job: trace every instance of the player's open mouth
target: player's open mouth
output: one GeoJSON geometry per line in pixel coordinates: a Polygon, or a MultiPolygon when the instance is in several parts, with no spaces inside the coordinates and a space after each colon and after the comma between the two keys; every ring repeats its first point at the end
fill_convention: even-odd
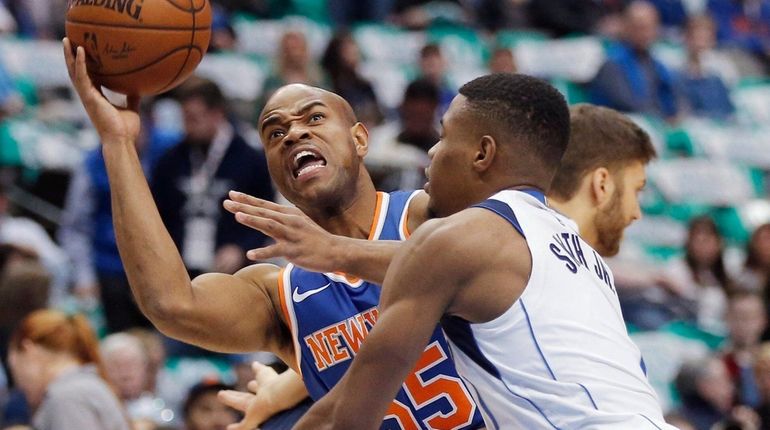
{"type": "Polygon", "coordinates": [[[307,149],[299,151],[293,156],[292,165],[292,172],[295,179],[297,179],[312,172],[325,167],[327,163],[325,159],[318,153],[312,150],[307,149]]]}

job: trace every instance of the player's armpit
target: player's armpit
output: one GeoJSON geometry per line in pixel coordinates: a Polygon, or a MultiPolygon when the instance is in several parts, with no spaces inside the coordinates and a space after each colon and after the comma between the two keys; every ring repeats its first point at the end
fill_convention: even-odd
{"type": "Polygon", "coordinates": [[[291,358],[293,351],[287,329],[279,311],[278,284],[280,269],[275,265],[262,264],[250,266],[241,270],[234,275],[218,274],[203,274],[192,281],[190,298],[174,306],[167,306],[165,310],[167,314],[161,321],[157,321],[158,328],[169,336],[215,351],[226,352],[247,352],[257,350],[271,351],[289,363],[295,362],[291,358]]]}

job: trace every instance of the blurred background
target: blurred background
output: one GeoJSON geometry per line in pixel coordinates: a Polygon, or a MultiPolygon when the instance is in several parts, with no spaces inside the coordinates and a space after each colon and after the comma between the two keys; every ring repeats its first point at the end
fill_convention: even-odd
{"type": "MultiPolygon", "coordinates": [[[[370,131],[368,165],[380,190],[422,187],[428,149],[438,140],[438,120],[462,83],[491,71],[527,73],[550,81],[572,104],[590,101],[629,113],[651,136],[660,157],[648,167],[648,184],[642,196],[644,217],[629,228],[619,256],[610,259],[628,328],[644,355],[649,376],[672,423],[685,428],[770,428],[770,349],[767,313],[770,306],[770,204],[767,185],[770,168],[770,0],[453,0],[212,0],[214,15],[212,43],[194,78],[180,89],[142,103],[145,131],[137,144],[161,212],[192,274],[213,270],[233,272],[244,265],[243,251],[264,244],[263,236],[240,229],[220,207],[227,190],[232,188],[278,201],[267,175],[261,144],[253,126],[267,97],[282,84],[300,82],[323,87],[345,96],[370,131]],[[179,181],[187,174],[225,165],[200,148],[215,147],[223,129],[233,138],[226,151],[237,151],[239,163],[222,170],[249,173],[211,173],[200,191],[180,192],[179,181]]],[[[5,367],[8,337],[16,324],[33,309],[52,308],[86,315],[102,340],[102,356],[130,416],[149,428],[214,429],[188,420],[185,398],[207,394],[201,385],[225,383],[243,389],[251,376],[250,361],[274,362],[266,355],[224,356],[172,341],[156,333],[134,306],[116,249],[110,219],[109,190],[96,136],[69,83],[61,52],[67,0],[0,0],[0,349],[5,367]]],[[[0,373],[0,427],[27,423],[29,410],[8,371],[0,373]]],[[[237,419],[230,412],[219,415],[224,421],[237,419]]]]}

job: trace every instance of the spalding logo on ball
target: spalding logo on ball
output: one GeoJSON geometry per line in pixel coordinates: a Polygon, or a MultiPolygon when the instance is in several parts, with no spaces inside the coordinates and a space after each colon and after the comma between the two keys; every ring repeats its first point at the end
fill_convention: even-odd
{"type": "Polygon", "coordinates": [[[95,82],[116,92],[133,95],[150,95],[167,91],[182,83],[194,70],[202,59],[208,47],[211,34],[211,9],[207,0],[70,0],[66,18],[66,34],[75,46],[83,46],[86,52],[88,70],[95,82]]]}

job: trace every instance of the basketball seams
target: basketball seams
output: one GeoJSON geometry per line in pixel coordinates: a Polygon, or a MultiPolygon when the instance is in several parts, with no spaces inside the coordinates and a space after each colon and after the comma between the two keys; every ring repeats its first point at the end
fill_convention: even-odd
{"type": "Polygon", "coordinates": [[[140,27],[135,25],[104,23],[97,23],[86,21],[68,19],[66,22],[72,24],[73,24],[112,28],[123,28],[135,30],[171,31],[209,30],[211,26],[204,26],[191,28],[187,26],[181,27],[159,26],[149,26],[143,25],[140,27]]]}
{"type": "Polygon", "coordinates": [[[188,50],[188,56],[190,51],[195,50],[201,52],[201,55],[203,55],[202,49],[200,47],[192,45],[187,45],[185,46],[180,46],[171,51],[167,52],[166,54],[159,58],[138,68],[122,72],[116,73],[103,74],[92,72],[93,76],[104,77],[114,77],[139,72],[147,68],[155,65],[173,55],[183,50],[188,50]]]}
{"type": "MultiPolygon", "coordinates": [[[[194,45],[195,40],[196,28],[196,13],[194,5],[194,0],[189,0],[190,2],[192,13],[192,29],[190,43],[188,46],[188,50],[185,59],[182,63],[176,75],[172,78],[168,84],[160,89],[161,92],[168,88],[175,83],[184,70],[186,65],[189,60],[193,45],[199,50],[201,49],[194,45]]],[[[203,53],[201,53],[201,58],[203,57],[203,53]]],[[[205,0],[204,3],[205,6],[205,0]]]]}
{"type": "Polygon", "coordinates": [[[190,8],[188,9],[181,6],[170,0],[167,0],[168,3],[174,7],[185,12],[191,12],[193,13],[202,11],[205,7],[206,6],[206,2],[204,0],[200,8],[195,8],[194,1],[190,0],[190,8]]]}

